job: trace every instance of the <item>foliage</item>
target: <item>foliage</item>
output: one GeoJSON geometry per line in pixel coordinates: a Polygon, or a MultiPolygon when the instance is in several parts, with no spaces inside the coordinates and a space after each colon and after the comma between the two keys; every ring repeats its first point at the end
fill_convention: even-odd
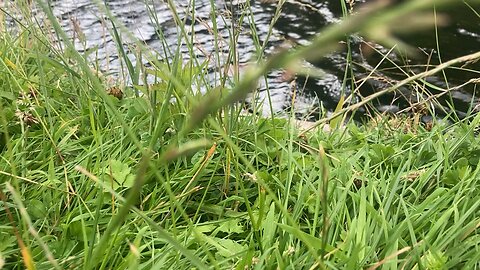
{"type": "MultiPolygon", "coordinates": [[[[179,59],[171,65],[157,63],[149,71],[129,61],[129,74],[138,80],[143,72],[159,77],[157,84],[122,88],[123,95],[112,95],[106,82],[91,69],[83,56],[75,52],[65,38],[67,50],[60,53],[37,25],[14,34],[5,31],[0,34],[0,121],[1,125],[0,164],[0,269],[49,269],[53,268],[114,269],[214,268],[219,269],[310,268],[355,269],[368,268],[442,269],[479,267],[480,182],[478,161],[480,146],[476,131],[480,119],[477,114],[456,123],[435,121],[426,126],[406,117],[384,117],[361,126],[351,122],[330,132],[315,129],[301,133],[293,119],[262,118],[254,114],[243,115],[237,103],[252,87],[254,81],[269,69],[298,61],[290,55],[274,56],[254,69],[232,89],[214,88],[206,95],[191,90],[192,78],[203,75],[203,64],[185,63],[179,59]]],[[[360,16],[330,30],[331,36],[348,25],[347,32],[356,31],[361,25],[350,26],[351,22],[360,22],[366,27],[373,23],[360,16]]],[[[293,53],[294,57],[310,57],[312,46],[293,53]]],[[[388,10],[382,21],[394,17],[398,9],[388,10]]],[[[53,26],[60,37],[64,34],[50,15],[53,26]]],[[[328,40],[316,39],[315,45],[332,42],[328,40]]]]}

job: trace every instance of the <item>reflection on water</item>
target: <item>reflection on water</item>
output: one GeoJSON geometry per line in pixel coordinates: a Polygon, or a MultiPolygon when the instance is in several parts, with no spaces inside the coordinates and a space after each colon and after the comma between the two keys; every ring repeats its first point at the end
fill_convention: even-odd
{"type": "MultiPolygon", "coordinates": [[[[174,0],[179,19],[186,23],[182,30],[177,26],[171,9],[162,1],[111,0],[104,2],[112,14],[131,31],[134,37],[150,47],[156,59],[169,62],[178,50],[186,62],[193,55],[198,64],[208,62],[210,80],[208,84],[214,85],[220,83],[218,79],[225,66],[237,57],[241,66],[262,54],[267,55],[289,44],[304,44],[323,27],[339,20],[341,16],[340,0],[321,1],[307,0],[286,1],[280,16],[273,29],[269,28],[276,10],[276,1],[261,1],[197,0],[174,0]],[[237,38],[236,47],[231,47],[232,30],[237,38]],[[186,42],[193,42],[193,53],[189,51],[186,42]],[[216,30],[219,34],[217,38],[212,33],[216,30]],[[188,2],[195,2],[191,7],[188,2]]],[[[427,70],[425,64],[443,61],[478,50],[480,38],[480,20],[468,6],[462,5],[448,11],[451,24],[439,30],[438,43],[433,29],[404,37],[409,43],[419,47],[421,52],[416,58],[406,60],[405,56],[390,53],[390,59],[397,59],[404,72],[411,74],[427,70]],[[437,44],[442,53],[440,58],[436,52],[437,44]]],[[[54,12],[70,35],[74,36],[73,26],[78,25],[86,38],[84,43],[76,42],[77,49],[82,52],[94,51],[90,56],[102,71],[124,78],[121,61],[116,52],[117,48],[111,33],[112,27],[103,10],[90,0],[59,0],[52,3],[54,12]]],[[[298,93],[293,107],[300,116],[311,112],[313,118],[318,116],[315,110],[320,104],[328,110],[334,109],[338,101],[345,75],[347,53],[340,51],[313,64],[323,69],[327,74],[319,79],[297,77],[296,82],[298,93]]],[[[343,85],[347,94],[358,85],[358,80],[364,77],[380,62],[386,49],[363,42],[360,38],[352,38],[354,81],[347,72],[347,81],[343,85]]],[[[274,71],[260,84],[259,99],[265,99],[268,86],[275,113],[292,107],[292,87],[281,71],[274,71]]],[[[385,60],[375,75],[382,78],[378,80],[371,79],[360,88],[359,94],[366,95],[405,77],[399,69],[392,69],[395,65],[385,60]]],[[[404,88],[395,93],[376,101],[377,109],[396,111],[419,98],[409,88],[404,88]]],[[[448,82],[442,76],[428,78],[428,82],[439,87],[451,87],[479,75],[474,73],[450,69],[447,73],[448,82]]],[[[466,110],[475,90],[472,84],[443,100],[453,99],[461,110],[466,110]]],[[[136,54],[130,38],[123,34],[124,46],[133,62],[136,54]]],[[[196,87],[200,90],[205,89],[205,82],[199,82],[196,87]]],[[[265,112],[269,112],[269,106],[265,106],[265,112]]],[[[478,65],[473,67],[478,71],[478,65]]]]}

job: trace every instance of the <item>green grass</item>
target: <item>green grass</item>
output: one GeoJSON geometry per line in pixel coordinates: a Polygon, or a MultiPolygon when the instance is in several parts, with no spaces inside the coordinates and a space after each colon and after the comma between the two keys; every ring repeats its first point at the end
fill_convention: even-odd
{"type": "MultiPolygon", "coordinates": [[[[376,32],[370,14],[353,17],[328,29],[308,47],[299,48],[291,53],[282,52],[255,66],[231,90],[222,85],[204,94],[196,93],[190,88],[193,78],[204,76],[201,63],[183,63],[178,57],[171,63],[152,62],[153,68],[147,69],[124,58],[130,76],[138,80],[148,73],[158,75],[159,83],[147,86],[136,85],[123,89],[123,99],[109,95],[107,83],[96,75],[86,61],[66,41],[64,50],[58,49],[40,27],[33,24],[18,29],[18,33],[0,32],[0,196],[0,269],[163,269],[167,268],[264,269],[478,269],[480,258],[480,141],[476,134],[480,116],[474,115],[453,124],[437,120],[429,125],[420,124],[417,117],[381,117],[363,125],[346,122],[345,127],[326,132],[317,129],[302,133],[291,119],[263,118],[254,115],[240,115],[241,107],[236,102],[244,97],[266,71],[279,67],[294,67],[299,58],[316,58],[330,51],[345,34],[360,31],[371,36],[376,32]],[[314,50],[321,44],[325,51],[314,50]]],[[[386,24],[428,2],[411,1],[396,9],[383,9],[373,17],[386,24]]],[[[317,125],[354,109],[353,105],[339,110],[329,119],[321,119],[317,125]]],[[[449,66],[473,59],[476,55],[438,67],[437,72],[449,66]]],[[[407,79],[406,83],[423,79],[428,73],[407,79]]],[[[52,24],[60,37],[64,34],[53,19],[52,24]]],[[[117,42],[121,43],[122,28],[118,26],[117,42]]],[[[151,53],[144,47],[141,52],[148,58],[151,53]]],[[[381,41],[392,42],[387,35],[381,41]]]]}

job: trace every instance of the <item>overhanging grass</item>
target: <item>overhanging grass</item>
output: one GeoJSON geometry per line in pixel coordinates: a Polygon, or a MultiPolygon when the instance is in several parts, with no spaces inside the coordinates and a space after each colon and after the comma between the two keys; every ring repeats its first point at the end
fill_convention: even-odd
{"type": "MultiPolygon", "coordinates": [[[[84,64],[69,64],[83,61],[79,55],[56,52],[42,33],[21,29],[19,37],[1,32],[0,83],[2,137],[0,167],[2,194],[0,213],[0,261],[5,269],[36,268],[131,269],[193,268],[310,268],[357,269],[364,268],[405,269],[478,268],[480,212],[479,171],[480,144],[475,132],[479,119],[473,116],[455,124],[436,122],[426,127],[409,118],[384,118],[359,127],[352,123],[328,133],[315,130],[300,136],[292,121],[285,119],[262,119],[254,115],[240,116],[236,105],[222,114],[208,114],[210,105],[225,93],[214,92],[198,103],[200,95],[181,88],[191,84],[191,75],[201,71],[193,65],[184,65],[179,60],[170,68],[157,65],[159,74],[174,76],[148,88],[125,89],[121,100],[107,94],[108,87],[84,64]]],[[[237,97],[221,101],[220,108],[237,97]]],[[[131,74],[139,71],[132,66],[131,74]]]]}

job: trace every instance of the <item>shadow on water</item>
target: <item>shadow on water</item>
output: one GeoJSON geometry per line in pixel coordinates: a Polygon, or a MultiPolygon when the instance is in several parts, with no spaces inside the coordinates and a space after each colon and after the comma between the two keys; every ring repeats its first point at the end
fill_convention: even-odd
{"type": "MultiPolygon", "coordinates": [[[[438,30],[438,42],[434,29],[400,37],[419,50],[415,57],[409,57],[392,51],[388,58],[392,61],[384,61],[374,73],[375,79],[371,78],[358,89],[360,83],[382,59],[388,50],[357,37],[350,37],[352,57],[352,72],[345,75],[347,51],[338,51],[313,64],[325,71],[325,76],[318,79],[299,77],[295,78],[298,91],[294,104],[292,104],[292,84],[287,80],[282,79],[282,71],[275,71],[268,75],[267,81],[260,85],[259,99],[266,99],[266,88],[268,84],[274,112],[294,110],[299,117],[316,119],[323,113],[317,108],[321,107],[333,112],[344,89],[347,95],[357,88],[355,101],[406,77],[405,73],[412,75],[426,70],[435,64],[477,51],[480,47],[480,19],[470,7],[461,3],[454,9],[437,11],[449,14],[450,24],[438,30]]],[[[186,19],[187,24],[185,28],[194,42],[193,57],[199,62],[208,61],[212,86],[218,84],[218,73],[225,64],[229,51],[229,33],[233,18],[235,23],[244,18],[239,28],[237,50],[240,64],[245,64],[259,54],[255,50],[256,45],[251,31],[252,27],[256,30],[260,44],[267,40],[266,55],[274,52],[277,48],[286,44],[305,44],[325,26],[337,22],[342,15],[340,0],[320,1],[308,0],[287,1],[271,33],[268,28],[277,7],[272,1],[249,1],[249,5],[245,5],[245,1],[215,1],[220,42],[217,46],[210,30],[212,23],[210,0],[196,0],[194,9],[190,9],[187,0],[175,1],[180,19],[186,19]],[[252,26],[248,19],[252,14],[256,24],[252,26]],[[232,16],[223,16],[229,12],[232,16]],[[196,15],[192,18],[192,10],[196,15]]],[[[161,61],[169,61],[176,50],[180,51],[184,60],[191,58],[192,54],[184,44],[178,44],[178,28],[165,2],[154,1],[111,0],[105,2],[115,16],[141,41],[151,47],[161,61]]],[[[121,65],[114,41],[108,30],[108,22],[91,0],[64,0],[53,2],[54,11],[62,20],[63,26],[73,35],[71,20],[77,20],[88,41],[76,47],[81,51],[96,50],[94,62],[99,63],[101,69],[122,78],[121,65]]],[[[427,79],[425,83],[402,88],[398,91],[375,100],[373,106],[362,108],[357,115],[366,115],[373,110],[383,112],[398,112],[431,95],[440,93],[440,89],[448,89],[462,84],[471,79],[479,76],[480,66],[476,63],[468,66],[470,72],[463,69],[448,69],[442,74],[427,79]]],[[[476,89],[474,84],[468,84],[458,90],[443,96],[439,99],[441,104],[431,105],[437,114],[444,115],[451,111],[448,104],[452,103],[460,116],[464,116],[470,107],[476,89]]],[[[132,52],[129,56],[135,62],[135,56],[132,52]]],[[[198,86],[198,90],[204,91],[206,87],[198,86]]],[[[263,112],[268,113],[269,109],[265,108],[263,112]]],[[[474,9],[480,10],[477,4],[474,9]]],[[[355,1],[360,4],[365,1],[355,1]]]]}

